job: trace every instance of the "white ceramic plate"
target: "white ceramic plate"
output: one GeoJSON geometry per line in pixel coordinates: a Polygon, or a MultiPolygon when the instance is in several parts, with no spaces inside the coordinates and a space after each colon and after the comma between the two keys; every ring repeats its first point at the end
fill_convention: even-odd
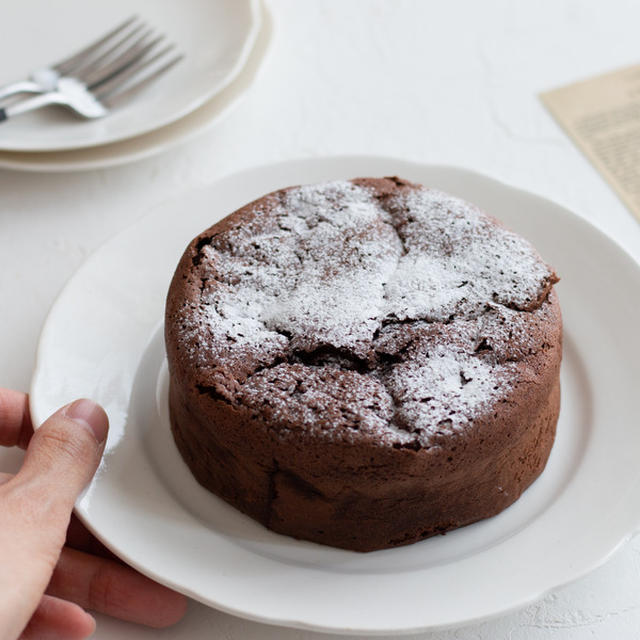
{"type": "Polygon", "coordinates": [[[60,405],[79,396],[92,396],[107,407],[112,423],[106,453],[96,477],[76,505],[79,515],[106,545],[140,571],[203,602],[238,615],[270,623],[343,633],[386,634],[441,628],[482,620],[524,605],[599,565],[639,527],[640,507],[638,452],[640,444],[635,398],[640,384],[639,308],[640,267],[611,240],[569,211],[544,199],[463,169],[421,165],[395,159],[360,157],[304,159],[245,171],[168,203],[103,246],[82,267],[60,295],[44,327],[32,389],[32,413],[37,424],[60,405]],[[546,471],[516,504],[496,517],[411,546],[361,555],[298,541],[268,531],[200,488],[191,476],[173,447],[166,416],[166,374],[160,324],[168,282],[184,247],[194,235],[237,207],[280,186],[344,177],[396,175],[443,189],[479,204],[531,240],[563,277],[558,287],[566,327],[562,408],[556,442],[546,471]]]}
{"type": "Polygon", "coordinates": [[[169,38],[185,56],[184,60],[107,117],[98,120],[81,121],[55,108],[47,108],[9,120],[0,126],[0,151],[58,151],[104,145],[143,134],[175,121],[196,109],[231,83],[244,66],[260,28],[260,0],[114,0],[104,3],[88,3],[81,0],[59,0],[52,2],[37,0],[20,0],[5,8],[0,33],[3,51],[11,53],[0,58],[0,84],[26,77],[30,71],[63,58],[92,41],[131,15],[136,14],[169,38]]]}
{"type": "Polygon", "coordinates": [[[261,28],[254,46],[244,67],[231,84],[202,106],[179,120],[147,134],[112,144],[70,151],[34,153],[22,152],[0,152],[0,168],[4,168],[25,171],[48,172],[61,172],[89,170],[115,166],[143,159],[164,151],[195,137],[222,120],[249,90],[262,66],[273,39],[273,19],[267,7],[263,5],[261,28]]]}

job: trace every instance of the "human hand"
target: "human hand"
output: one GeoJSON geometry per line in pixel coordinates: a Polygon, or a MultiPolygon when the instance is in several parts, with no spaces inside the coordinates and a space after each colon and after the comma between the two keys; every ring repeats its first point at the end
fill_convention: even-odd
{"type": "Polygon", "coordinates": [[[118,618],[160,628],[177,622],[186,611],[186,598],[153,582],[122,563],[106,550],[71,514],[76,499],[95,472],[104,449],[108,427],[107,415],[99,406],[88,400],[79,400],[58,410],[34,434],[29,415],[27,395],[0,388],[0,445],[27,448],[22,469],[14,476],[0,473],[0,640],[76,640],[92,635],[96,622],[83,608],[92,609],[118,618]]]}

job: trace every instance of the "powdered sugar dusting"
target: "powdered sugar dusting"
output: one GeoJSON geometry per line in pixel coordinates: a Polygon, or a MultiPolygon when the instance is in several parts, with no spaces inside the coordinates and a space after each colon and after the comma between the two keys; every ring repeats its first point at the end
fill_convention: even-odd
{"type": "Polygon", "coordinates": [[[521,357],[532,350],[527,324],[533,316],[545,314],[540,302],[553,274],[525,240],[498,226],[476,208],[452,196],[422,188],[408,188],[383,201],[370,188],[343,181],[294,188],[276,195],[254,224],[237,225],[202,246],[199,271],[202,283],[199,308],[183,315],[184,336],[196,336],[200,349],[192,353],[196,366],[206,371],[222,363],[234,367],[239,383],[228,400],[248,406],[263,406],[267,396],[270,415],[287,431],[286,416],[295,414],[297,422],[328,437],[357,437],[373,433],[382,442],[430,446],[434,437],[460,429],[508,390],[514,352],[521,357]],[[337,431],[331,425],[340,423],[350,428],[337,431]]]}
{"type": "Polygon", "coordinates": [[[401,319],[424,319],[444,321],[453,315],[467,317],[480,314],[489,301],[525,309],[538,299],[541,285],[549,276],[548,268],[524,239],[503,228],[498,227],[476,208],[459,199],[435,190],[418,189],[396,198],[398,233],[403,239],[407,253],[400,259],[397,268],[386,286],[386,313],[401,319]]]}
{"type": "Polygon", "coordinates": [[[447,435],[469,420],[469,416],[477,415],[479,409],[484,406],[489,406],[492,400],[503,393],[508,384],[505,379],[500,386],[493,366],[467,355],[449,353],[447,348],[443,346],[435,352],[429,360],[421,364],[411,362],[400,365],[394,369],[389,381],[390,387],[397,391],[397,402],[400,408],[396,417],[419,434],[437,432],[447,435]]]}
{"type": "Polygon", "coordinates": [[[402,247],[392,227],[382,221],[379,207],[367,191],[348,182],[335,182],[326,185],[301,187],[286,193],[282,204],[271,211],[277,221],[258,234],[236,230],[231,254],[205,246],[204,255],[233,284],[227,291],[214,288],[203,297],[207,312],[204,319],[213,337],[226,333],[230,322],[236,335],[240,332],[245,345],[259,345],[267,333],[290,337],[295,348],[310,350],[324,344],[363,352],[379,325],[378,319],[384,296],[384,286],[396,267],[402,247]]]}
{"type": "Polygon", "coordinates": [[[498,345],[511,339],[503,321],[512,316],[516,325],[523,323],[514,311],[497,309],[488,315],[471,320],[455,320],[436,332],[418,329],[412,340],[410,356],[383,374],[385,386],[389,391],[397,408],[395,420],[417,436],[418,441],[428,441],[432,435],[449,435],[485,411],[489,411],[495,399],[503,397],[510,387],[511,375],[516,371],[512,352],[499,352],[498,345]]]}

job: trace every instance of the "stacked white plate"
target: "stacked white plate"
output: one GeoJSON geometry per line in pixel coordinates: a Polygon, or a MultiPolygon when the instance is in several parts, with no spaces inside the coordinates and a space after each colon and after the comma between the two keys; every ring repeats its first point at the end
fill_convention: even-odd
{"type": "Polygon", "coordinates": [[[0,167],[31,171],[73,171],[108,167],[148,157],[193,137],[222,119],[248,90],[261,66],[273,37],[271,16],[261,0],[184,0],[119,0],[89,5],[81,0],[60,0],[55,3],[43,3],[36,0],[23,0],[13,5],[2,33],[3,49],[12,53],[0,59],[0,84],[27,77],[30,71],[64,58],[135,13],[177,45],[185,59],[106,118],[92,121],[81,121],[57,108],[49,108],[17,117],[0,125],[0,167]]]}

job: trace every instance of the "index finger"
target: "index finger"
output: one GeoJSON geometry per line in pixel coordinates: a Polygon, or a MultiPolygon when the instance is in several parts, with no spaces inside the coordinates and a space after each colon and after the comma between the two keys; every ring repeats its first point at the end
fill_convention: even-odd
{"type": "Polygon", "coordinates": [[[33,433],[29,409],[28,395],[24,393],[12,390],[0,388],[0,446],[12,447],[17,445],[25,450],[33,433]]]}

